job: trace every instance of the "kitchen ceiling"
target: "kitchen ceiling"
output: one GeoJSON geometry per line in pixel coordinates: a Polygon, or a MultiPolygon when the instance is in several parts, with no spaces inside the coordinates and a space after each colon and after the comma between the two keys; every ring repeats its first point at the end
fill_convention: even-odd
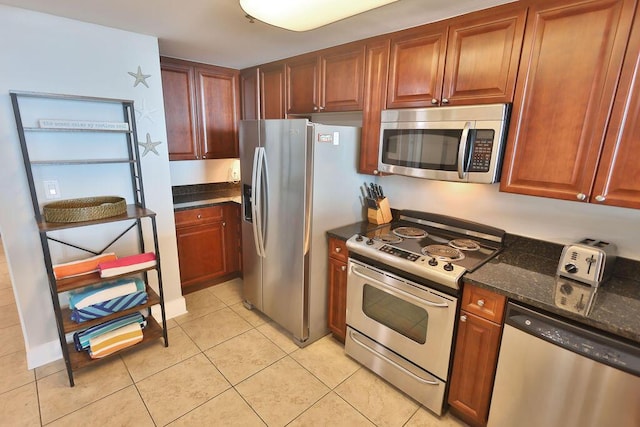
{"type": "Polygon", "coordinates": [[[255,65],[410,27],[513,1],[514,0],[402,0],[311,31],[295,32],[274,27],[258,21],[250,23],[237,0],[120,0],[98,1],[76,0],[0,0],[3,4],[158,37],[161,55],[179,58],[240,69],[255,65]]]}

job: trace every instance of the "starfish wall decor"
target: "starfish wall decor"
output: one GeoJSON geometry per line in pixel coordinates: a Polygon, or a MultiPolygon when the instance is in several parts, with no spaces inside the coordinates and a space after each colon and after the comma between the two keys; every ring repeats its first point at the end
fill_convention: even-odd
{"type": "Polygon", "coordinates": [[[145,149],[141,156],[143,156],[143,157],[150,152],[152,152],[159,156],[159,152],[155,148],[162,143],[159,141],[155,142],[151,141],[150,133],[146,133],[146,141],[144,142],[140,142],[137,144],[141,146],[145,149]]]}
{"type": "Polygon", "coordinates": [[[133,87],[135,87],[140,83],[144,84],[148,89],[150,87],[149,86],[146,81],[147,78],[151,77],[151,75],[147,75],[142,73],[141,68],[142,67],[138,66],[137,71],[137,73],[132,72],[128,72],[128,74],[135,78],[135,83],[134,81],[133,87]]]}

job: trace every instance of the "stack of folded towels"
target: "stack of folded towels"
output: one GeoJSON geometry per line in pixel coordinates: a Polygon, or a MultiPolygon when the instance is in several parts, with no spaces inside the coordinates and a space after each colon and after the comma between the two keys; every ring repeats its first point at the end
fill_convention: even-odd
{"type": "Polygon", "coordinates": [[[76,332],[73,336],[75,347],[77,351],[87,351],[91,358],[102,358],[120,350],[129,347],[143,340],[143,335],[142,330],[146,325],[146,320],[140,312],[136,312],[92,327],[80,332],[76,332]]]}
{"type": "Polygon", "coordinates": [[[112,282],[108,282],[83,288],[79,290],[74,290],[69,292],[69,307],[71,311],[71,320],[78,323],[112,314],[113,313],[128,309],[147,302],[148,296],[145,287],[144,282],[138,278],[123,278],[112,282]]]}
{"type": "MultiPolygon", "coordinates": [[[[124,277],[112,281],[93,285],[69,291],[69,307],[72,321],[79,323],[109,315],[147,303],[148,297],[144,281],[136,277],[124,277]]],[[[73,335],[74,343],[77,351],[87,350],[91,358],[101,358],[142,341],[143,337],[142,331],[147,322],[139,311],[131,314],[119,317],[89,328],[73,335]]],[[[101,278],[108,278],[155,267],[157,261],[154,253],[146,253],[119,258],[112,252],[80,260],[52,266],[56,280],[90,274],[98,272],[101,278]]]]}
{"type": "Polygon", "coordinates": [[[56,279],[63,279],[98,272],[102,278],[111,277],[150,268],[156,266],[156,258],[154,253],[145,253],[118,258],[114,253],[107,253],[76,261],[54,265],[53,269],[56,279]]]}

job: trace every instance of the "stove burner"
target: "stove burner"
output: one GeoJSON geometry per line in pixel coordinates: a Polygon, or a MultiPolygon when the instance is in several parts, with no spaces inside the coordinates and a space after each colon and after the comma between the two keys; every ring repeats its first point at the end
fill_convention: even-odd
{"type": "Polygon", "coordinates": [[[421,251],[423,255],[431,256],[439,260],[448,262],[461,260],[465,258],[463,253],[457,249],[449,246],[443,245],[428,245],[430,246],[423,247],[421,251]]]}
{"type": "Polygon", "coordinates": [[[386,243],[393,244],[402,242],[403,240],[402,238],[396,235],[389,233],[385,233],[387,234],[378,235],[374,236],[374,240],[380,241],[386,243]]]}
{"type": "Polygon", "coordinates": [[[421,229],[414,227],[398,227],[392,230],[394,234],[401,237],[406,238],[418,239],[426,237],[428,234],[427,232],[421,229]]]}
{"type": "Polygon", "coordinates": [[[480,246],[478,242],[470,239],[454,239],[449,242],[450,246],[456,249],[470,251],[475,251],[480,249],[480,246]]]}

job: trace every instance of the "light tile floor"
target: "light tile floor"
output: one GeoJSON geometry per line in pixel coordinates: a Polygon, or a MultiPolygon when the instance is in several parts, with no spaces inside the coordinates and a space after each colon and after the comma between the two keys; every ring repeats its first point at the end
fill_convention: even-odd
{"type": "Polygon", "coordinates": [[[437,417],[345,355],[342,345],[329,335],[303,349],[298,348],[278,327],[261,314],[245,309],[241,302],[239,279],[186,295],[188,314],[169,321],[169,347],[163,347],[161,340],[149,346],[131,349],[121,355],[75,373],[75,387],[69,387],[64,364],[60,361],[32,370],[27,370],[23,341],[5,256],[0,242],[0,354],[0,426],[80,425],[149,426],[421,426],[465,426],[451,415],[437,417]]]}

